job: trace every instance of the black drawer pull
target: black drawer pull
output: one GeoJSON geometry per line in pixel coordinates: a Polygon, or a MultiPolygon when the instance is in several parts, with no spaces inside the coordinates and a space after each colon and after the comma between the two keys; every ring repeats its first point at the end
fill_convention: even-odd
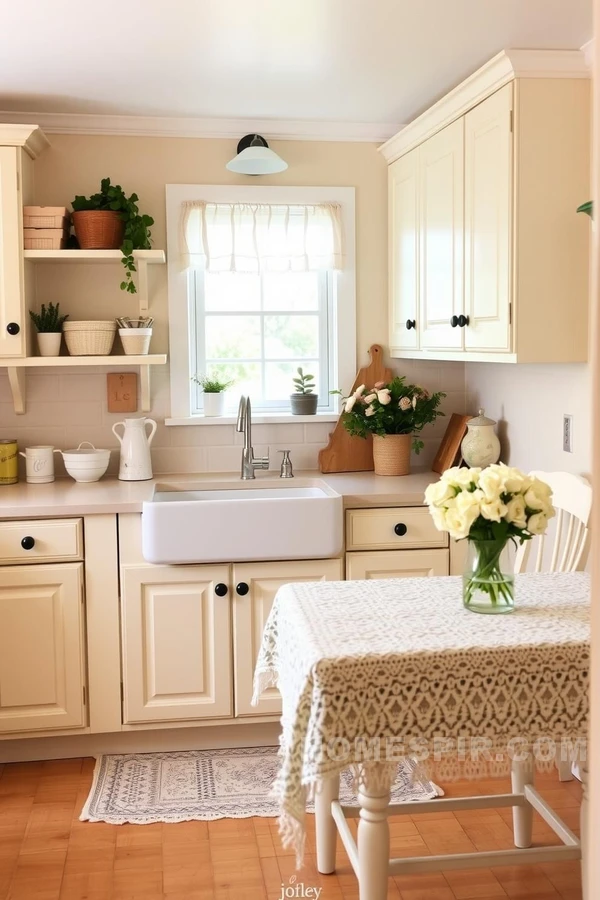
{"type": "Polygon", "coordinates": [[[21,545],[23,549],[28,551],[33,549],[35,545],[35,539],[31,536],[25,536],[21,541],[21,545]]]}
{"type": "Polygon", "coordinates": [[[243,596],[247,595],[249,591],[249,585],[244,582],[239,582],[236,587],[236,591],[238,595],[243,596]]]}
{"type": "Polygon", "coordinates": [[[394,527],[395,534],[400,537],[405,536],[408,530],[407,527],[404,523],[397,523],[394,527]]]}
{"type": "Polygon", "coordinates": [[[215,584],[215,592],[217,596],[221,597],[226,596],[228,592],[228,588],[226,584],[222,583],[215,584]]]}

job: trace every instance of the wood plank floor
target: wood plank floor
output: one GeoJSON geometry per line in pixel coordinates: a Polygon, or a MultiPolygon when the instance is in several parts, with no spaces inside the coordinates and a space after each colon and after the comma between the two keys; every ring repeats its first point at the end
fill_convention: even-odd
{"type": "MultiPolygon", "coordinates": [[[[0,900],[233,900],[279,900],[293,877],[298,897],[302,886],[322,889],[319,900],[355,900],[358,896],[357,884],[344,851],[339,849],[337,874],[322,877],[315,868],[314,819],[310,815],[306,862],[302,871],[296,873],[293,854],[281,848],[275,820],[260,818],[143,826],[79,823],[78,816],[91,785],[93,759],[0,765],[0,900]]],[[[388,899],[406,900],[581,900],[580,864],[569,862],[542,865],[452,872],[389,879],[388,899]]],[[[393,856],[511,848],[510,809],[427,814],[416,817],[390,818],[393,856]]],[[[577,832],[581,789],[578,781],[560,784],[554,774],[539,777],[538,788],[572,829],[577,832]]],[[[449,785],[446,796],[482,793],[499,793],[509,789],[504,780],[449,785]]],[[[534,843],[546,845],[558,843],[548,826],[535,816],[534,843]]]]}

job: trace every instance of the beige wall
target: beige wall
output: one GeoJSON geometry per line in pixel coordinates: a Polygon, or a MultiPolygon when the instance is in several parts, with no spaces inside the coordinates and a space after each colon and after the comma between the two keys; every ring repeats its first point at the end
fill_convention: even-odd
{"type": "Polygon", "coordinates": [[[498,430],[502,445],[502,459],[526,470],[565,471],[586,476],[591,470],[591,379],[590,368],[587,364],[533,365],[509,365],[478,363],[468,363],[466,367],[467,404],[472,410],[484,405],[487,414],[499,422],[498,430]],[[573,454],[562,451],[562,436],[563,414],[571,414],[573,418],[573,454]]]}
{"type": "MultiPolygon", "coordinates": [[[[89,194],[99,189],[100,179],[106,175],[140,197],[140,208],[154,217],[153,237],[155,248],[165,247],[165,183],[256,183],[254,179],[229,173],[224,165],[235,153],[235,142],[225,140],[51,135],[51,146],[35,163],[36,202],[52,205],[70,204],[76,193],[89,194]]],[[[260,178],[260,184],[320,186],[354,186],[356,191],[358,358],[364,364],[369,345],[387,342],[387,166],[373,144],[288,141],[273,146],[289,163],[289,169],[280,175],[260,178]]],[[[47,442],[63,448],[75,446],[81,440],[91,440],[98,446],[119,447],[110,427],[122,417],[106,412],[105,371],[85,369],[64,371],[36,370],[28,375],[28,410],[25,416],[13,415],[5,369],[0,371],[0,435],[17,437],[22,445],[47,442]]],[[[165,428],[163,421],[169,414],[168,366],[152,369],[153,415],[160,424],[153,451],[155,472],[235,471],[239,465],[239,435],[235,437],[232,425],[165,428]]],[[[45,264],[35,267],[37,303],[53,301],[74,318],[103,318],[136,313],[136,299],[118,290],[121,274],[119,267],[45,264]]],[[[291,424],[256,426],[253,439],[258,453],[270,448],[274,466],[278,465],[276,449],[290,446],[296,467],[314,468],[330,427],[327,423],[291,424]]],[[[446,411],[462,411],[464,407],[464,366],[460,363],[424,363],[408,361],[395,369],[432,390],[447,389],[446,411]]],[[[152,350],[159,352],[168,350],[167,293],[167,266],[150,268],[150,305],[155,321],[152,350]]],[[[445,426],[443,420],[425,433],[426,451],[420,462],[431,461],[445,426]]],[[[112,469],[117,465],[117,454],[113,454],[112,469]]]]}

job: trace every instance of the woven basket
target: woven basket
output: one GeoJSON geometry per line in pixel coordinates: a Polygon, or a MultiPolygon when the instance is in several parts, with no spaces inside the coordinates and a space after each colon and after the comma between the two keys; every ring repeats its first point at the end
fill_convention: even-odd
{"type": "Polygon", "coordinates": [[[71,356],[110,355],[116,332],[116,323],[112,321],[77,321],[73,322],[64,322],[63,329],[66,345],[71,356]]]}
{"type": "Polygon", "coordinates": [[[86,210],[71,213],[76,237],[81,249],[117,249],[122,245],[124,230],[124,223],[117,212],[110,211],[86,210]]]}
{"type": "Polygon", "coordinates": [[[412,441],[412,434],[396,435],[392,434],[383,436],[373,434],[373,447],[374,469],[376,475],[393,476],[406,475],[410,473],[410,457],[412,441]]]}

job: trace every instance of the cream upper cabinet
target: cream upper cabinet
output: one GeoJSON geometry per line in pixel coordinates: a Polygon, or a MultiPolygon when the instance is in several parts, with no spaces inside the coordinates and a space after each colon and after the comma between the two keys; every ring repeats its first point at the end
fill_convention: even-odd
{"type": "Polygon", "coordinates": [[[237,716],[251,716],[281,713],[281,697],[276,687],[267,688],[260,697],[257,706],[251,706],[254,670],[260,647],[264,627],[278,589],[285,584],[295,582],[337,580],[343,579],[342,560],[338,559],[295,561],[237,564],[233,566],[234,596],[233,601],[235,697],[235,712],[237,716]]]}
{"type": "Polygon", "coordinates": [[[398,159],[390,166],[388,207],[389,211],[390,317],[391,343],[395,348],[419,349],[417,322],[420,318],[418,310],[419,302],[419,148],[398,159]]]}
{"type": "Polygon", "coordinates": [[[470,111],[464,118],[465,144],[465,310],[468,322],[463,329],[465,350],[491,350],[506,352],[511,349],[510,334],[511,303],[510,258],[512,195],[512,131],[513,85],[509,84],[470,111]]]}
{"type": "Polygon", "coordinates": [[[589,243],[590,219],[575,212],[590,195],[590,77],[582,54],[571,51],[504,51],[379,148],[390,164],[390,353],[395,357],[517,363],[578,362],[587,360],[589,243]],[[408,331],[401,324],[415,308],[416,329],[408,331]],[[418,248],[406,238],[418,229],[418,248]]]}
{"type": "Polygon", "coordinates": [[[40,731],[81,727],[85,725],[84,687],[85,683],[83,593],[83,563],[57,565],[7,566],[0,569],[0,733],[40,731]]]}
{"type": "Polygon", "coordinates": [[[147,565],[124,567],[122,573],[123,720],[126,724],[179,721],[232,716],[231,641],[229,567],[224,565],[171,567],[147,565]]]}
{"type": "Polygon", "coordinates": [[[460,328],[450,326],[463,312],[463,251],[464,217],[463,204],[464,150],[464,122],[460,119],[439,132],[420,147],[419,183],[420,226],[419,231],[420,267],[419,313],[418,335],[421,349],[436,348],[450,350],[461,348],[463,335],[460,328]]]}
{"type": "Polygon", "coordinates": [[[0,356],[9,357],[22,357],[26,355],[26,342],[29,326],[24,296],[24,279],[22,249],[22,197],[21,193],[22,169],[22,152],[19,148],[0,146],[0,356]]]}

